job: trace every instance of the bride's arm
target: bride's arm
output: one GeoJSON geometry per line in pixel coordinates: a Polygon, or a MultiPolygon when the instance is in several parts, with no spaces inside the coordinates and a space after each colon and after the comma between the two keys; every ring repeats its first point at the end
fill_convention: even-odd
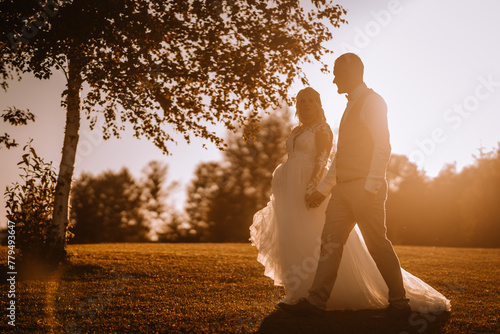
{"type": "Polygon", "coordinates": [[[330,166],[329,170],[327,174],[321,183],[318,187],[317,191],[326,197],[330,192],[336,182],[336,156],[335,156],[330,166]]]}
{"type": "Polygon", "coordinates": [[[330,127],[326,122],[316,131],[315,135],[316,153],[315,162],[311,177],[308,183],[306,190],[306,194],[312,194],[317,188],[319,184],[321,179],[322,173],[328,162],[328,158],[329,158],[332,147],[333,138],[333,134],[330,127]]]}

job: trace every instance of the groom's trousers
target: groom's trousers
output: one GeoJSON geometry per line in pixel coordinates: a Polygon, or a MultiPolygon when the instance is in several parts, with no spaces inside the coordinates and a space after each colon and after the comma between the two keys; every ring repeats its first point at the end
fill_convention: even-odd
{"type": "Polygon", "coordinates": [[[343,247],[353,227],[357,223],[367,247],[389,289],[388,301],[396,307],[407,307],[409,300],[406,295],[402,279],[400,264],[391,243],[386,237],[385,212],[385,203],[387,196],[387,182],[379,189],[378,193],[370,197],[364,188],[365,179],[336,184],[332,190],[332,195],[326,213],[326,219],[321,238],[322,242],[319,262],[312,286],[309,290],[308,300],[314,305],[324,310],[334,286],[343,251],[343,247]]]}

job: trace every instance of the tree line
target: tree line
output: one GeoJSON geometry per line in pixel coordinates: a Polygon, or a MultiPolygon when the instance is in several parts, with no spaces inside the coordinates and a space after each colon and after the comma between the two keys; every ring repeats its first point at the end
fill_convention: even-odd
{"type": "MultiPolygon", "coordinates": [[[[386,204],[388,235],[395,244],[414,245],[474,247],[500,247],[500,221],[500,142],[498,148],[494,151],[486,153],[480,149],[474,163],[457,172],[455,164],[445,166],[436,177],[430,178],[404,155],[393,154],[388,165],[387,175],[389,186],[388,200],[386,204]]],[[[232,137],[232,144],[221,162],[201,163],[196,170],[193,180],[188,189],[188,197],[186,210],[191,228],[198,241],[223,242],[233,241],[246,242],[249,236],[248,228],[252,222],[253,214],[265,206],[271,193],[271,173],[278,164],[286,158],[285,140],[291,130],[291,124],[278,119],[275,115],[271,115],[268,121],[271,126],[281,125],[281,131],[271,127],[267,130],[276,135],[271,136],[266,132],[259,136],[257,144],[232,137]]]]}
{"type": "Polygon", "coordinates": [[[389,174],[394,186],[390,191],[387,203],[387,223],[389,236],[396,244],[417,245],[448,246],[483,247],[500,247],[500,208],[499,204],[500,194],[500,142],[497,149],[487,153],[480,149],[473,164],[465,167],[458,173],[455,164],[446,165],[436,177],[430,178],[417,169],[415,165],[409,162],[407,157],[394,155],[389,166],[389,174]]]}
{"type": "MultiPolygon", "coordinates": [[[[171,202],[179,187],[177,182],[169,180],[168,165],[153,160],[144,168],[142,177],[134,177],[125,167],[119,171],[105,171],[97,175],[83,173],[74,182],[72,187],[69,231],[71,235],[68,243],[129,242],[247,242],[253,215],[268,203],[271,193],[271,183],[273,170],[286,159],[285,141],[293,126],[292,117],[288,108],[284,107],[263,116],[253,137],[245,138],[247,128],[243,127],[235,133],[228,132],[226,140],[228,146],[221,161],[203,162],[196,167],[193,177],[186,190],[187,198],[183,211],[177,209],[171,202]]],[[[473,164],[457,171],[455,165],[446,165],[435,178],[430,178],[404,155],[393,154],[387,169],[389,192],[386,206],[388,235],[395,244],[439,246],[500,247],[500,221],[500,144],[496,151],[486,153],[480,150],[473,164]]],[[[26,175],[35,175],[35,165],[47,166],[43,161],[35,162],[39,159],[30,144],[23,158],[27,167],[31,161],[33,171],[26,170],[26,175]]],[[[29,194],[25,196],[32,204],[37,192],[50,193],[49,186],[38,187],[31,179],[28,184],[29,194]]],[[[39,220],[44,216],[46,223],[36,225],[49,227],[50,214],[46,209],[49,200],[45,200],[40,206],[40,214],[28,219],[39,220]]],[[[56,178],[53,172],[50,177],[52,189],[56,178]]],[[[40,184],[45,185],[49,179],[45,177],[40,184]]]]}

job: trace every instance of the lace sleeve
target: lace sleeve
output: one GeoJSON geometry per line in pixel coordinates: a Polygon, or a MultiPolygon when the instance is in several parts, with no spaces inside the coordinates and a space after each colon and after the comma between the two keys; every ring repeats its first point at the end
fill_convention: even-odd
{"type": "Polygon", "coordinates": [[[315,162],[311,177],[309,181],[306,189],[306,193],[310,194],[317,190],[318,185],[321,180],[322,173],[328,162],[328,158],[329,158],[332,147],[333,138],[333,134],[330,127],[327,123],[324,123],[316,130],[315,135],[316,153],[315,162]]]}

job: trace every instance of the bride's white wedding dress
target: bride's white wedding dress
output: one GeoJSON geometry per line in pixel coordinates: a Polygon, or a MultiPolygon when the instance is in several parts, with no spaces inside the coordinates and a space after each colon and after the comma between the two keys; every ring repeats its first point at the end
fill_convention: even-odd
{"type": "MultiPolygon", "coordinates": [[[[276,168],[273,174],[272,189],[273,193],[266,207],[256,213],[250,231],[252,245],[258,249],[258,261],[265,266],[264,274],[273,279],[275,285],[284,286],[286,295],[283,301],[290,304],[307,295],[313,281],[319,257],[321,244],[321,234],[325,219],[325,214],[328,198],[317,209],[307,209],[305,202],[305,194],[314,190],[325,175],[329,154],[324,144],[325,138],[332,141],[330,127],[324,122],[309,128],[297,127],[288,138],[286,144],[288,155],[287,161],[276,168]]],[[[346,242],[336,281],[330,298],[327,304],[327,309],[342,310],[353,310],[385,308],[388,304],[388,289],[368,250],[356,225],[346,242]]],[[[451,309],[450,301],[440,293],[420,279],[401,269],[405,287],[412,310],[424,313],[446,311],[451,309]]]]}

